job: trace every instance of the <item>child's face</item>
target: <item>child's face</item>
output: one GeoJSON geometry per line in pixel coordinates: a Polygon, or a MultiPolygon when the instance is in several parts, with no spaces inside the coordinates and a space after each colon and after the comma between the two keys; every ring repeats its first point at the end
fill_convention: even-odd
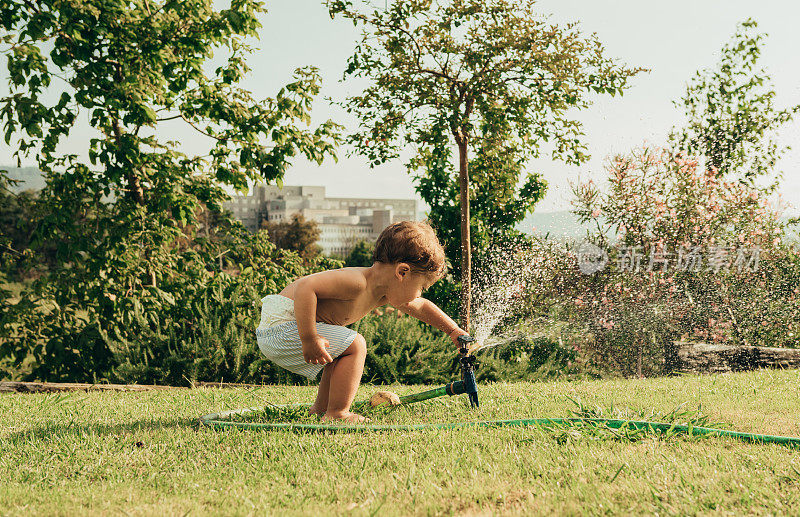
{"type": "Polygon", "coordinates": [[[390,304],[395,305],[402,305],[422,296],[422,293],[433,284],[437,279],[433,276],[412,271],[406,264],[402,263],[395,268],[394,282],[391,286],[387,295],[390,304]]]}

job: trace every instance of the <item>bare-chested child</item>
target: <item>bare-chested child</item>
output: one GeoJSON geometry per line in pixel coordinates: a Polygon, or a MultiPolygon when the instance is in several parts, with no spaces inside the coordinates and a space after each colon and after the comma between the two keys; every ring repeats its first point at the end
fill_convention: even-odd
{"type": "Polygon", "coordinates": [[[262,299],[262,318],[256,331],[259,348],[266,357],[280,366],[313,380],[322,371],[317,397],[308,413],[321,415],[323,420],[343,420],[356,423],[370,420],[349,411],[361,379],[366,355],[366,343],[364,337],[346,326],[357,321],[374,309],[387,303],[399,310],[433,326],[447,334],[458,348],[457,336],[467,333],[432,302],[422,297],[422,293],[445,274],[445,253],[432,227],[425,222],[403,221],[388,226],[377,239],[372,267],[348,267],[320,272],[298,278],[276,295],[269,295],[262,299]]]}

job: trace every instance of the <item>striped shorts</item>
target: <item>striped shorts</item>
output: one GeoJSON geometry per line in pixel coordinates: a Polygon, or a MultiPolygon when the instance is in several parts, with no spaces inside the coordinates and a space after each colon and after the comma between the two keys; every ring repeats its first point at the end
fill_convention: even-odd
{"type": "MultiPolygon", "coordinates": [[[[296,321],[282,323],[269,327],[256,329],[256,334],[258,346],[264,356],[279,366],[293,372],[306,377],[311,380],[315,380],[325,365],[307,363],[303,357],[301,341],[296,321]]],[[[343,326],[333,325],[322,322],[316,322],[317,333],[329,341],[329,346],[325,349],[333,359],[339,357],[352,343],[357,335],[356,331],[343,326]]]]}

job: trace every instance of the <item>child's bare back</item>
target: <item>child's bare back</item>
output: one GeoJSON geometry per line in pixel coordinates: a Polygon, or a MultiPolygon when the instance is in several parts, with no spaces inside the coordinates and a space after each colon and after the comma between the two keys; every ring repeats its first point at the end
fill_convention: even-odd
{"type": "Polygon", "coordinates": [[[363,267],[346,267],[340,269],[323,271],[300,278],[287,285],[279,294],[294,300],[298,282],[302,281],[308,282],[312,281],[317,295],[315,320],[330,324],[345,326],[357,321],[376,308],[387,303],[385,295],[376,295],[370,292],[370,283],[364,273],[371,268],[363,267]]]}

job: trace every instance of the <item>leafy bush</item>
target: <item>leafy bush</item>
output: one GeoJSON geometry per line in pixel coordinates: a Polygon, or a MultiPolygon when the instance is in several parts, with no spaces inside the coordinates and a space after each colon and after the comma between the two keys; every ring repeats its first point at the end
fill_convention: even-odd
{"type": "Polygon", "coordinates": [[[218,240],[196,239],[193,246],[177,246],[181,234],[170,219],[151,217],[132,217],[118,226],[109,225],[106,230],[114,236],[90,253],[75,253],[73,260],[30,284],[20,295],[20,301],[3,305],[0,315],[0,358],[4,358],[2,376],[21,379],[75,382],[115,382],[184,385],[196,380],[246,382],[252,379],[278,380],[283,375],[266,366],[251,366],[250,359],[255,359],[254,336],[261,296],[277,292],[296,277],[341,266],[340,262],[318,257],[306,264],[296,253],[276,248],[263,230],[253,235],[237,222],[229,221],[218,240]]]}
{"type": "MultiPolygon", "coordinates": [[[[398,317],[392,312],[381,315],[368,315],[352,327],[364,336],[367,344],[367,353],[363,381],[378,384],[444,384],[460,378],[460,369],[456,347],[452,341],[435,328],[409,316],[398,317]]],[[[569,350],[559,342],[540,337],[535,339],[521,332],[498,346],[475,352],[481,363],[476,371],[477,381],[508,381],[551,377],[578,370],[576,365],[573,369],[571,364],[576,358],[575,350],[569,350]]]]}
{"type": "Polygon", "coordinates": [[[601,362],[625,374],[655,374],[670,370],[675,360],[675,340],[688,336],[747,344],[789,345],[797,343],[798,283],[797,253],[782,245],[784,227],[780,222],[780,209],[773,209],[753,187],[720,178],[716,169],[703,170],[694,158],[672,155],[662,150],[645,147],[615,158],[608,165],[608,190],[602,193],[592,182],[577,187],[577,212],[582,222],[594,221],[598,229],[588,239],[601,248],[610,242],[610,233],[619,235],[618,249],[611,250],[607,267],[591,275],[583,275],[574,270],[565,273],[570,282],[574,321],[595,335],[594,351],[601,362]],[[766,344],[759,336],[766,317],[784,332],[772,335],[777,340],[766,344]],[[689,251],[697,253],[701,262],[691,264],[689,251]],[[745,262],[759,256],[758,268],[745,262]],[[676,261],[681,253],[685,262],[680,266],[676,261]],[[642,261],[636,267],[636,253],[642,261]]]}

